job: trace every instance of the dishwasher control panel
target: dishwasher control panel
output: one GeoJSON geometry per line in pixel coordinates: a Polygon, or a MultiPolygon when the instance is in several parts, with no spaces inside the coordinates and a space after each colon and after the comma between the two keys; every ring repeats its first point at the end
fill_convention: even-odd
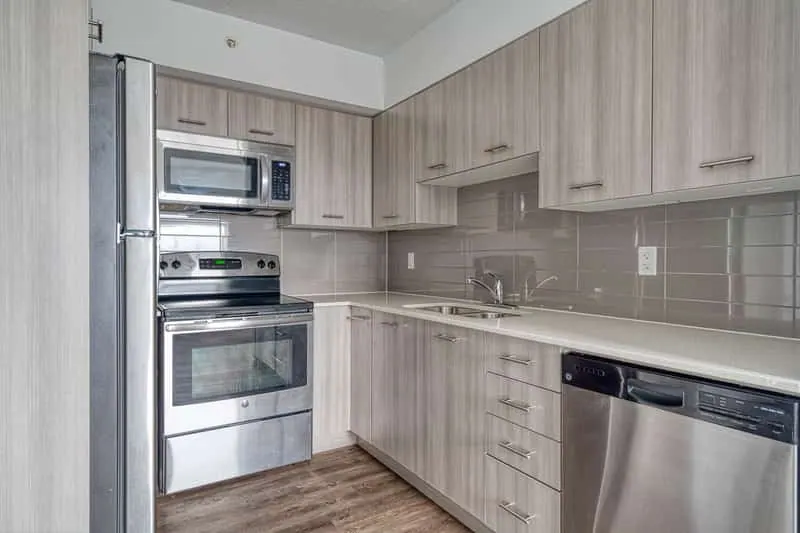
{"type": "Polygon", "coordinates": [[[800,399],[774,393],[764,392],[675,373],[620,363],[591,355],[569,352],[562,356],[562,384],[658,409],[659,409],[786,443],[797,444],[800,437],[798,430],[798,419],[800,415],[800,399]]]}
{"type": "Polygon", "coordinates": [[[727,426],[785,442],[794,442],[797,436],[796,431],[797,401],[791,399],[730,388],[700,383],[698,387],[697,408],[702,418],[727,426]]]}

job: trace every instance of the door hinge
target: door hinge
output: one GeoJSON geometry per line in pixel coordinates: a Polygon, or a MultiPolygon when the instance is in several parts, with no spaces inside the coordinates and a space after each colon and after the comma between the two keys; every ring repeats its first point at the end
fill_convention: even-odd
{"type": "Polygon", "coordinates": [[[89,29],[88,37],[90,40],[94,40],[99,43],[103,43],[103,23],[99,20],[92,18],[88,21],[89,29]]]}

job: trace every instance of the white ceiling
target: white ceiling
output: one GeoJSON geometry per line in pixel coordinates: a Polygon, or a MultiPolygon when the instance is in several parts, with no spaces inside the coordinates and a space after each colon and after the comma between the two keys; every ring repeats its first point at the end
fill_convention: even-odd
{"type": "Polygon", "coordinates": [[[454,6],[459,0],[174,0],[179,2],[258,23],[382,57],[407,40],[439,16],[454,6]]]}

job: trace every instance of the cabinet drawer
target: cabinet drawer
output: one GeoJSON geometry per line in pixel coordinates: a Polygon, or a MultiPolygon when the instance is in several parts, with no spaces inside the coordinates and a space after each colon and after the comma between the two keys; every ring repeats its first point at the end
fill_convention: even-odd
{"type": "Polygon", "coordinates": [[[485,522],[493,530],[499,533],[560,533],[560,493],[517,471],[488,456],[485,460],[486,469],[485,522]]]}
{"type": "Polygon", "coordinates": [[[486,373],[486,381],[487,399],[486,408],[487,412],[525,427],[559,441],[561,433],[560,414],[560,395],[525,383],[490,373],[486,373]]]}
{"type": "Polygon", "coordinates": [[[559,392],[561,388],[561,361],[560,348],[556,346],[496,335],[492,335],[487,338],[486,367],[489,371],[521,381],[559,392]]]}
{"type": "Polygon", "coordinates": [[[486,438],[485,449],[486,453],[556,489],[560,489],[561,477],[561,445],[557,442],[492,415],[486,414],[486,438]]]}

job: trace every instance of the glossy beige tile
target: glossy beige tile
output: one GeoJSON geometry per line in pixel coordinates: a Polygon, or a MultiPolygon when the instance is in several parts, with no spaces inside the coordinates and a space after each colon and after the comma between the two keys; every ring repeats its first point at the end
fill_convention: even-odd
{"type": "Polygon", "coordinates": [[[166,213],[162,213],[159,218],[159,231],[160,235],[174,235],[193,236],[216,237],[220,237],[220,221],[218,216],[205,215],[203,216],[180,214],[166,213]]]}
{"type": "Polygon", "coordinates": [[[708,201],[673,204],[666,207],[667,220],[719,218],[795,214],[795,194],[790,192],[758,196],[752,196],[708,201]]]}
{"type": "Polygon", "coordinates": [[[277,227],[275,218],[224,215],[220,218],[221,242],[221,249],[227,251],[234,251],[264,253],[280,255],[281,251],[281,231],[277,227]]]}
{"type": "Polygon", "coordinates": [[[289,230],[282,230],[282,250],[281,254],[283,266],[282,277],[282,289],[285,293],[297,295],[335,293],[335,233],[331,231],[289,230]]]}
{"type": "Polygon", "coordinates": [[[377,291],[382,289],[383,285],[382,281],[384,264],[382,258],[385,254],[385,235],[375,233],[344,232],[337,232],[335,236],[335,292],[358,292],[377,291]]]}

